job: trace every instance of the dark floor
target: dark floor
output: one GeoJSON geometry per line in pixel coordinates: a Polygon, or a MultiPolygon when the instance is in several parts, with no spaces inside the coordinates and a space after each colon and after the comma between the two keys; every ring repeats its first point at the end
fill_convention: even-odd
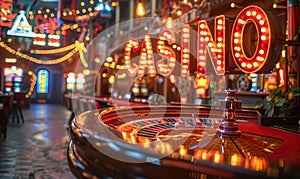
{"type": "Polygon", "coordinates": [[[10,120],[7,133],[7,139],[4,141],[0,138],[0,179],[22,178],[40,178],[45,179],[51,178],[60,179],[75,178],[73,174],[70,172],[66,156],[67,145],[69,139],[66,127],[66,123],[71,114],[66,108],[67,107],[61,105],[39,104],[31,104],[30,109],[23,109],[24,118],[26,123],[22,124],[14,123],[10,120]]]}

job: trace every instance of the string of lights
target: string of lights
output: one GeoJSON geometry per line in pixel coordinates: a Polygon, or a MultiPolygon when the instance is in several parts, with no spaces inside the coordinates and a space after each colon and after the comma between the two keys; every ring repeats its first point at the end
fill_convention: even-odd
{"type": "Polygon", "coordinates": [[[30,82],[31,80],[31,82],[29,91],[26,93],[25,97],[28,98],[31,96],[34,90],[35,84],[36,86],[37,76],[31,71],[29,71],[28,74],[29,75],[31,76],[30,82]]]}
{"type": "MultiPolygon", "coordinates": [[[[85,49],[83,50],[79,50],[79,54],[82,65],[86,68],[88,67],[88,63],[86,61],[84,57],[83,52],[84,52],[88,51],[85,49]]],[[[82,49],[82,47],[79,48],[82,49]]]]}
{"type": "Polygon", "coordinates": [[[84,42],[75,41],[75,43],[69,46],[62,48],[51,50],[31,50],[31,53],[34,54],[52,54],[64,52],[71,50],[69,53],[59,58],[51,60],[42,60],[26,55],[19,51],[17,51],[7,45],[3,42],[0,42],[0,46],[10,53],[30,61],[38,64],[47,65],[52,65],[60,63],[65,61],[72,57],[77,51],[79,51],[80,57],[82,64],[86,67],[88,67],[88,65],[84,57],[83,52],[87,52],[87,51],[83,43],[84,42]]]}
{"type": "Polygon", "coordinates": [[[65,52],[70,50],[74,48],[75,48],[76,41],[75,43],[68,46],[56,49],[46,50],[40,50],[38,49],[34,50],[30,50],[30,53],[33,54],[53,54],[65,52]]]}

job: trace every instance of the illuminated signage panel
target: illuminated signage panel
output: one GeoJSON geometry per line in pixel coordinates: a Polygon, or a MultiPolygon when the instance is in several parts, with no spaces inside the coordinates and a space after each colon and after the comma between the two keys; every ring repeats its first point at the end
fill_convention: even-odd
{"type": "Polygon", "coordinates": [[[37,80],[37,93],[41,93],[46,94],[48,93],[49,75],[49,72],[47,70],[43,69],[42,69],[38,71],[37,80]]]}
{"type": "MultiPolygon", "coordinates": [[[[261,72],[269,70],[273,67],[274,62],[279,61],[276,55],[278,52],[276,50],[278,46],[272,36],[274,36],[273,32],[271,28],[271,23],[267,14],[264,10],[257,6],[249,6],[241,10],[234,22],[231,31],[231,43],[230,43],[233,59],[239,69],[245,73],[250,73],[261,72]],[[245,26],[249,23],[254,23],[257,33],[257,43],[255,53],[251,56],[246,55],[243,42],[243,38],[245,31],[245,26]]],[[[201,74],[206,74],[207,53],[211,60],[214,70],[217,75],[224,75],[226,71],[225,66],[225,58],[226,40],[227,38],[225,32],[225,16],[222,15],[215,18],[214,33],[214,38],[213,38],[206,21],[202,20],[198,22],[197,37],[197,72],[201,74]]],[[[146,43],[146,53],[142,50],[138,65],[134,63],[131,63],[131,53],[135,53],[139,51],[139,44],[137,39],[131,39],[126,43],[124,51],[124,60],[127,74],[132,77],[137,75],[141,77],[144,73],[146,67],[148,67],[148,71],[151,75],[155,74],[155,68],[153,68],[152,44],[151,41],[146,41],[151,38],[147,34],[142,42],[144,47],[146,43]]],[[[176,56],[174,50],[168,47],[176,42],[174,33],[169,29],[162,31],[159,35],[156,44],[156,50],[159,55],[167,60],[163,61],[159,59],[156,64],[156,69],[161,76],[170,76],[175,68],[176,60],[176,56]]],[[[181,76],[188,76],[190,69],[190,29],[189,25],[183,25],[181,31],[181,76]]],[[[274,29],[278,28],[275,25],[274,29]]]]}
{"type": "Polygon", "coordinates": [[[37,35],[33,32],[32,31],[32,27],[28,22],[28,21],[25,15],[25,11],[21,10],[16,18],[12,27],[12,28],[7,31],[7,35],[19,36],[26,37],[34,37],[37,35]]]}

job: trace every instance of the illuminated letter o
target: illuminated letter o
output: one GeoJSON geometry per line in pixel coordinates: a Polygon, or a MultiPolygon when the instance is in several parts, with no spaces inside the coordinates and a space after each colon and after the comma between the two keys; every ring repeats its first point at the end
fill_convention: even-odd
{"type": "Polygon", "coordinates": [[[245,8],[238,14],[236,18],[232,29],[231,44],[232,56],[236,64],[240,70],[246,73],[254,73],[260,71],[264,66],[269,57],[270,49],[272,41],[272,35],[270,22],[268,17],[264,10],[257,6],[252,5],[245,8]],[[254,23],[257,31],[257,40],[256,49],[254,53],[250,58],[245,53],[243,45],[243,38],[245,27],[250,22],[254,23]]]}

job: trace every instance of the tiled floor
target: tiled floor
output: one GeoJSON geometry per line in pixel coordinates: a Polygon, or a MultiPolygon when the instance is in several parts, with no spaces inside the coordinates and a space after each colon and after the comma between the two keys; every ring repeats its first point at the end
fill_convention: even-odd
{"type": "Polygon", "coordinates": [[[76,177],[70,172],[66,156],[67,146],[69,138],[67,129],[66,128],[66,123],[70,116],[70,112],[66,110],[65,106],[60,105],[40,104],[31,104],[30,109],[23,110],[25,120],[25,124],[17,124],[10,122],[8,127],[7,138],[4,142],[1,138],[0,141],[0,179],[22,178],[39,178],[43,179],[54,178],[58,178],[71,179],[76,177]]]}

